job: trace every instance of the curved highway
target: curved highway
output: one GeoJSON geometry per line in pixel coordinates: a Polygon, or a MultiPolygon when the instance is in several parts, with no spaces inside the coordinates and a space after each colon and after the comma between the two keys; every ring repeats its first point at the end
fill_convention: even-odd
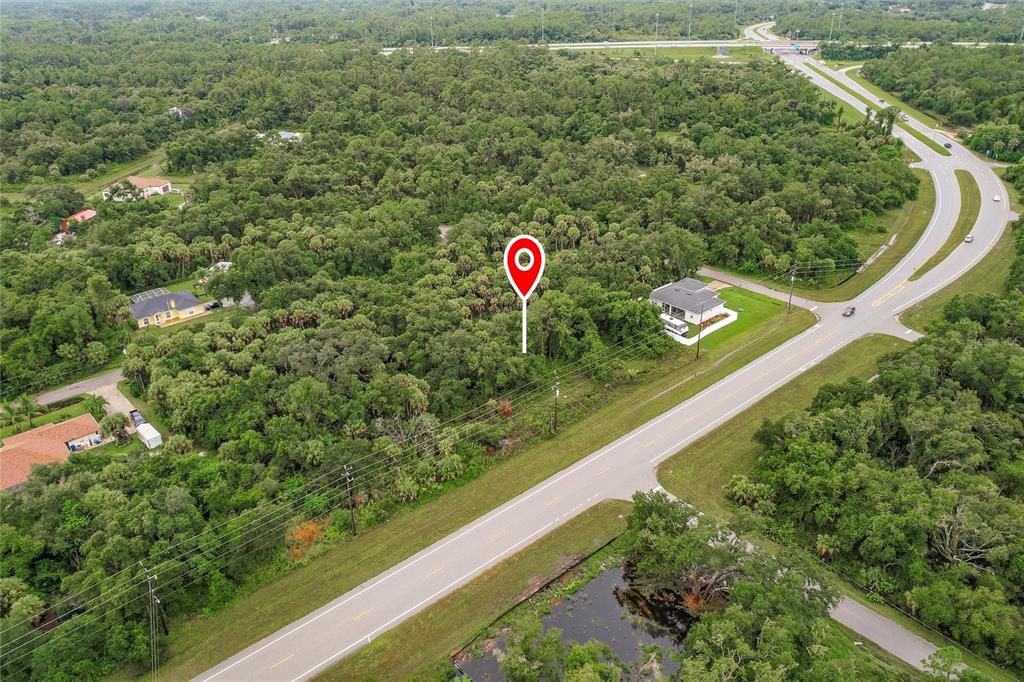
{"type": "MultiPolygon", "coordinates": [[[[897,127],[895,134],[923,160],[916,165],[930,172],[936,187],[935,212],[918,244],[884,277],[850,302],[835,303],[796,302],[814,311],[819,319],[814,326],[694,396],[374,578],[198,676],[198,680],[301,680],[311,678],[406,618],[459,587],[602,499],[628,498],[636,491],[657,488],[656,465],[860,336],[881,332],[909,339],[916,335],[898,323],[898,314],[958,278],[978,262],[995,245],[1012,216],[1005,201],[994,203],[993,195],[1007,195],[992,167],[950,139],[952,155],[945,158],[897,127]],[[983,197],[972,244],[961,244],[943,261],[915,282],[907,278],[942,246],[955,225],[961,204],[955,169],[965,169],[975,177],[983,197]],[[858,307],[853,319],[840,315],[846,304],[858,307]]],[[[862,110],[864,104],[806,67],[809,57],[793,54],[778,55],[824,90],[862,110]]],[[[789,45],[768,33],[769,24],[748,28],[747,41],[789,45]]],[[[826,71],[856,92],[860,87],[842,74],[826,71]]],[[[603,47],[655,46],[649,43],[599,44],[603,47]]],[[[920,666],[920,652],[904,654],[905,659],[920,666]]],[[[907,123],[931,135],[932,130],[913,120],[907,123]]],[[[660,41],[658,47],[675,45],[679,41],[660,41]]]]}

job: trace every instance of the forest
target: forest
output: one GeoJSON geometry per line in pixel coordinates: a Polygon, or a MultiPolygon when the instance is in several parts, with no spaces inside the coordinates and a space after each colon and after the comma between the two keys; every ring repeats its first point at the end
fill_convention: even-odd
{"type": "Polygon", "coordinates": [[[917,42],[1017,42],[1024,19],[1024,6],[1017,2],[1001,3],[985,3],[968,0],[930,0],[926,2],[895,3],[884,0],[857,0],[850,2],[831,0],[825,3],[809,2],[785,3],[778,11],[776,32],[793,37],[799,35],[806,39],[829,40],[852,43],[917,42]]]}
{"type": "Polygon", "coordinates": [[[299,40],[272,45],[243,40],[244,27],[209,23],[225,40],[195,40],[207,23],[190,18],[134,24],[111,21],[71,52],[31,38],[39,31],[71,31],[75,18],[28,19],[3,26],[10,80],[5,86],[3,150],[11,161],[4,181],[25,181],[24,200],[5,204],[0,273],[4,301],[1,371],[12,385],[119,355],[130,391],[150,405],[172,433],[159,457],[131,457],[115,449],[39,469],[20,492],[0,494],[4,593],[0,638],[19,655],[4,657],[4,677],[95,679],[149,656],[138,562],[190,580],[162,595],[162,607],[171,619],[220,608],[245,589],[245,577],[281,559],[290,521],[339,513],[330,533],[346,533],[346,464],[363,527],[471,477],[515,449],[509,419],[520,419],[526,433],[543,433],[548,426],[499,397],[546,382],[552,370],[575,363],[585,378],[606,386],[629,379],[613,350],[623,344],[651,358],[666,350],[656,313],[643,299],[653,287],[691,273],[705,261],[750,271],[783,268],[795,261],[827,264],[858,256],[851,230],[876,229],[879,214],[917,195],[895,139],[870,123],[846,127],[834,102],[772,60],[743,64],[623,60],[506,46],[473,53],[416,51],[384,57],[375,49],[299,40]],[[257,311],[229,310],[205,323],[166,334],[132,331],[125,295],[198,275],[222,259],[233,264],[205,285],[216,298],[252,295],[257,311]],[[76,172],[103,178],[119,140],[134,135],[141,141],[131,154],[160,144],[167,172],[188,174],[189,198],[181,209],[162,198],[124,203],[90,201],[76,172]],[[519,310],[499,265],[506,239],[522,231],[542,239],[550,260],[530,315],[530,355],[517,353],[519,310]],[[87,204],[99,212],[64,247],[48,244],[64,215],[87,204]],[[65,168],[68,150],[98,140],[99,152],[65,168]],[[76,629],[48,640],[43,627],[73,616],[76,629]],[[303,131],[302,142],[273,143],[280,129],[303,131]],[[130,68],[135,60],[168,60],[166,69],[130,68]],[[278,521],[254,530],[244,520],[265,515],[278,521]],[[486,419],[484,426],[455,419],[470,410],[486,419]],[[58,96],[68,86],[90,94],[73,101],[58,96]],[[186,121],[167,111],[171,105],[191,110],[186,121]],[[38,64],[50,62],[47,79],[38,78],[38,64]]]}
{"type": "Polygon", "coordinates": [[[868,80],[912,105],[932,113],[950,126],[960,127],[960,135],[971,149],[1004,161],[1018,161],[1024,154],[1024,46],[992,46],[983,50],[945,45],[890,51],[881,58],[865,60],[862,73],[868,80]]]}
{"type": "Polygon", "coordinates": [[[971,294],[954,298],[921,341],[880,361],[874,381],[854,380],[821,388],[808,411],[764,423],[756,438],[763,449],[754,475],[735,477],[726,495],[764,517],[774,537],[804,546],[859,584],[969,648],[1019,674],[1024,672],[1024,409],[1024,277],[1024,255],[1016,223],[1018,256],[1003,296],[971,294]]]}

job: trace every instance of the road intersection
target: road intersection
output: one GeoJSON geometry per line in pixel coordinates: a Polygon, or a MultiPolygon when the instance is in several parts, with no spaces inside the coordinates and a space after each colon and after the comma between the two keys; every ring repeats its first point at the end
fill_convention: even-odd
{"type": "MultiPolygon", "coordinates": [[[[881,279],[850,301],[830,304],[794,298],[794,302],[815,312],[817,324],[699,393],[374,578],[198,676],[197,680],[302,680],[312,678],[384,632],[459,587],[599,501],[612,498],[628,498],[636,491],[660,488],[655,475],[657,465],[862,335],[884,333],[910,340],[918,336],[899,323],[897,315],[952,282],[973,267],[997,242],[1012,215],[1005,202],[992,202],[993,195],[1007,193],[990,165],[950,139],[952,156],[941,156],[899,127],[893,132],[923,160],[917,165],[929,172],[935,184],[936,200],[933,216],[919,242],[881,279]],[[955,226],[961,201],[954,171],[963,168],[973,175],[985,199],[973,230],[974,243],[960,245],[945,259],[914,282],[908,278],[941,247],[955,226]],[[852,318],[842,317],[842,308],[855,304],[858,313],[852,318]]],[[[832,615],[848,626],[869,628],[875,634],[861,633],[918,667],[932,645],[905,631],[893,634],[891,620],[880,625],[876,614],[847,599],[832,615]]],[[[779,57],[829,93],[861,110],[864,104],[808,67],[809,56],[781,53],[779,57]]],[[[781,40],[771,35],[767,23],[746,29],[747,42],[770,46],[781,40]]],[[[681,41],[600,44],[596,47],[672,47],[681,41]]],[[[863,90],[855,82],[815,61],[814,65],[856,92],[863,90]]],[[[906,123],[930,135],[932,130],[912,119],[906,123]]],[[[781,292],[765,290],[781,298],[781,292]]]]}

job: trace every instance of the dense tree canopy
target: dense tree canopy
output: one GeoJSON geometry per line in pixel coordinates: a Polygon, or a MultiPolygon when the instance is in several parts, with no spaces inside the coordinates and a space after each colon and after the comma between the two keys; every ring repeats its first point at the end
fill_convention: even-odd
{"type": "Polygon", "coordinates": [[[1006,296],[972,295],[955,298],[925,338],[880,362],[877,377],[870,383],[855,379],[821,388],[810,410],[764,425],[756,437],[764,449],[754,478],[736,477],[727,491],[731,498],[771,518],[779,535],[804,543],[869,589],[889,597],[929,625],[942,630],[965,645],[1018,671],[1024,670],[1024,422],[1024,329],[1024,295],[1011,279],[1006,296]]]}

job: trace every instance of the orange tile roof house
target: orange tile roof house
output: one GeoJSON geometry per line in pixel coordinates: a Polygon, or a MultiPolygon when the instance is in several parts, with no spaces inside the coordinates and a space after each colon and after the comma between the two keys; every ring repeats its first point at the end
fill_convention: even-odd
{"type": "Polygon", "coordinates": [[[100,426],[91,414],[87,413],[62,422],[44,425],[24,432],[6,437],[0,450],[0,489],[8,489],[20,487],[28,478],[33,465],[66,461],[71,452],[92,447],[100,440],[99,432],[100,426]]]}

